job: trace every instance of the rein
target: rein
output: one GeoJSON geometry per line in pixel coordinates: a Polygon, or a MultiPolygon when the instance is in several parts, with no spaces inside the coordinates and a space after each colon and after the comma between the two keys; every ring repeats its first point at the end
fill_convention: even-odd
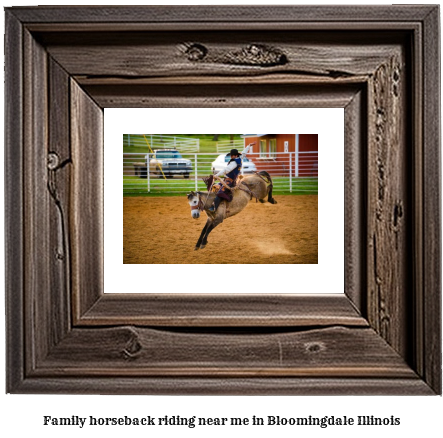
{"type": "Polygon", "coordinates": [[[192,205],[191,210],[195,210],[197,209],[201,211],[205,211],[204,210],[206,203],[207,199],[208,199],[209,195],[208,196],[205,202],[203,202],[200,195],[202,194],[200,192],[196,192],[198,196],[198,202],[197,206],[193,206],[192,205]]]}
{"type": "Polygon", "coordinates": [[[267,184],[271,184],[271,182],[263,177],[263,176],[258,173],[260,172],[254,172],[255,175],[259,177],[267,184]]]}
{"type": "Polygon", "coordinates": [[[241,181],[239,185],[234,188],[240,190],[241,190],[250,195],[252,200],[252,197],[255,197],[256,201],[257,202],[258,202],[258,198],[251,190],[247,185],[242,182],[241,181]]]}
{"type": "Polygon", "coordinates": [[[221,179],[218,181],[227,189],[231,191],[236,187],[230,187],[221,179]]]}

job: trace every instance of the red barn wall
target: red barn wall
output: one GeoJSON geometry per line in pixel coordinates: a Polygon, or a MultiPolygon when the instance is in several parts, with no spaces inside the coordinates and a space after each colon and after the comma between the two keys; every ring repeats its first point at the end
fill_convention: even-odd
{"type": "Polygon", "coordinates": [[[318,134],[299,134],[299,152],[317,152],[317,153],[308,154],[302,153],[299,154],[299,162],[298,177],[318,177],[318,138],[318,134]]]}
{"type": "Polygon", "coordinates": [[[299,151],[318,151],[318,134],[299,134],[299,151]]]}
{"type": "MultiPolygon", "coordinates": [[[[288,143],[288,152],[296,152],[296,134],[272,134],[262,137],[249,137],[245,138],[245,146],[251,143],[256,143],[253,147],[254,154],[247,157],[255,163],[258,171],[263,170],[267,171],[272,175],[276,175],[287,176],[290,168],[289,158],[289,154],[279,154],[274,158],[259,158],[259,144],[260,140],[266,140],[269,149],[269,140],[275,138],[277,141],[277,152],[282,153],[285,151],[284,144],[286,140],[288,143]]],[[[318,176],[318,164],[315,163],[318,159],[317,154],[299,154],[299,177],[312,177],[318,176]]],[[[299,152],[307,152],[318,151],[318,134],[299,134],[299,152]]],[[[295,155],[293,153],[292,169],[294,177],[295,175],[295,155]]]]}
{"type": "MultiPolygon", "coordinates": [[[[277,141],[277,152],[285,152],[284,146],[284,142],[288,140],[288,152],[294,152],[295,150],[295,139],[296,135],[294,134],[278,134],[276,135],[277,141]]],[[[271,138],[276,138],[274,137],[268,137],[271,138]]]]}
{"type": "Polygon", "coordinates": [[[245,140],[244,147],[248,146],[247,145],[255,142],[256,144],[253,145],[253,152],[255,153],[259,151],[259,138],[257,137],[248,137],[243,140],[245,140]]]}

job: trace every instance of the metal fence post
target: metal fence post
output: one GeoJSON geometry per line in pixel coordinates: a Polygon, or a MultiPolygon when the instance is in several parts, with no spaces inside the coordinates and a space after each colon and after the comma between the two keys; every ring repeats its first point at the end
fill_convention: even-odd
{"type": "Polygon", "coordinates": [[[295,165],[295,177],[299,177],[299,134],[296,134],[296,148],[295,165]]]}
{"type": "Polygon", "coordinates": [[[198,191],[198,176],[197,159],[197,155],[196,153],[194,154],[195,158],[195,191],[198,191]]]}
{"type": "Polygon", "coordinates": [[[290,189],[290,193],[292,193],[292,152],[290,152],[289,161],[289,172],[290,176],[289,181],[290,189]]]}
{"type": "Polygon", "coordinates": [[[148,192],[150,192],[150,155],[148,152],[146,161],[147,167],[147,176],[148,192]]]}

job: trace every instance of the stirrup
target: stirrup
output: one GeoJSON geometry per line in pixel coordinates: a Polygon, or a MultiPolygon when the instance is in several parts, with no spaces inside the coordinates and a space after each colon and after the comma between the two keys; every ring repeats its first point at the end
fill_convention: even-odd
{"type": "Polygon", "coordinates": [[[213,212],[215,212],[217,209],[221,201],[222,200],[218,197],[216,197],[212,205],[208,210],[208,211],[213,212]]]}

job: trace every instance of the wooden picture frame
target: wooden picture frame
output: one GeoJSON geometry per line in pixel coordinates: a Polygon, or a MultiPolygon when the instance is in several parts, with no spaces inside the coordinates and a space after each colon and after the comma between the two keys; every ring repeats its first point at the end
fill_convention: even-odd
{"type": "Polygon", "coordinates": [[[282,394],[441,394],[440,209],[439,6],[396,6],[154,7],[31,7],[6,9],[6,134],[5,139],[7,354],[7,393],[282,394]],[[103,107],[187,107],[345,107],[345,293],[320,296],[291,295],[283,283],[269,295],[103,295],[103,107]]]}

